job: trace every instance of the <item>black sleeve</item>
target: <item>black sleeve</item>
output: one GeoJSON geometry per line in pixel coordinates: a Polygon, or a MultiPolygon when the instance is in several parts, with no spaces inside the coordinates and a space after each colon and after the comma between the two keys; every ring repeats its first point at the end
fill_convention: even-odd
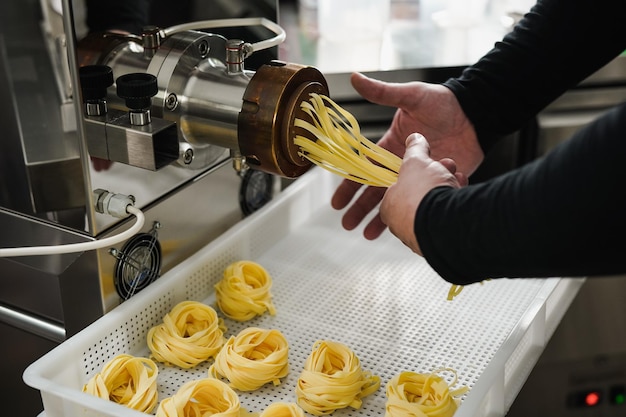
{"type": "Polygon", "coordinates": [[[475,128],[483,150],[487,153],[496,140],[519,129],[550,102],[606,64],[626,49],[626,35],[624,20],[626,13],[626,2],[621,0],[540,0],[512,31],[488,53],[475,64],[465,70],[459,78],[449,80],[444,84],[453,91],[475,128]]]}
{"type": "Polygon", "coordinates": [[[101,32],[114,29],[127,31],[134,34],[141,34],[142,30],[148,23],[150,8],[150,0],[86,0],[87,18],[87,25],[90,32],[101,32]]]}
{"type": "Polygon", "coordinates": [[[581,130],[568,141],[561,144],[546,156],[507,174],[486,182],[459,189],[444,187],[431,190],[422,201],[417,211],[414,225],[417,238],[426,260],[445,279],[453,283],[464,284],[480,281],[488,278],[513,277],[587,276],[626,273],[626,171],[623,166],[626,149],[626,105],[621,105],[581,130]]]}

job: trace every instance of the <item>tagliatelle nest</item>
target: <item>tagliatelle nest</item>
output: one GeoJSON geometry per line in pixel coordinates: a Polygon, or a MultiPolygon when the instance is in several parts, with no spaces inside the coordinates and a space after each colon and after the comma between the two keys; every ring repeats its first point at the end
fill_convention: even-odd
{"type": "Polygon", "coordinates": [[[142,412],[151,413],[157,403],[157,383],[158,369],[156,364],[148,358],[136,357],[126,354],[120,354],[115,357],[105,364],[100,372],[94,375],[83,387],[83,392],[111,401],[142,412]]]}
{"type": "Polygon", "coordinates": [[[218,318],[216,311],[212,308],[202,303],[193,301],[183,301],[175,306],[163,319],[163,323],[153,327],[147,333],[147,343],[154,359],[165,364],[178,366],[185,369],[193,367],[217,354],[225,342],[223,334],[226,329],[222,319],[218,318]]]}
{"type": "Polygon", "coordinates": [[[309,356],[305,362],[303,370],[297,382],[296,391],[297,404],[306,411],[317,416],[327,415],[336,410],[347,407],[359,409],[362,403],[362,398],[375,392],[380,386],[380,377],[362,369],[359,358],[346,346],[337,342],[325,340],[320,340],[315,343],[309,356]]]}
{"type": "Polygon", "coordinates": [[[222,279],[215,286],[217,304],[219,308],[227,317],[237,321],[247,321],[268,311],[273,316],[276,312],[270,291],[272,283],[272,279],[267,270],[257,263],[251,261],[243,260],[232,263],[225,268],[222,279]]]}
{"type": "Polygon", "coordinates": [[[446,368],[427,374],[422,374],[408,371],[402,372],[390,380],[386,389],[387,399],[385,417],[452,417],[458,408],[459,402],[458,397],[468,391],[467,387],[461,387],[451,391],[450,387],[457,384],[456,371],[446,368]],[[449,385],[438,373],[448,371],[453,373],[455,377],[453,382],[449,385]]]}

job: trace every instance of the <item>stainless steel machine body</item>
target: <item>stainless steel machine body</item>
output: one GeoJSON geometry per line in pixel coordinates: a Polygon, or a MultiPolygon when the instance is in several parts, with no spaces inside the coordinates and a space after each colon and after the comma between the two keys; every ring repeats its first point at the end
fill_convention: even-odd
{"type": "MultiPolygon", "coordinates": [[[[35,246],[97,241],[129,229],[134,220],[114,218],[97,212],[99,189],[131,197],[147,218],[141,233],[111,248],[58,255],[0,258],[0,334],[7,340],[0,353],[12,359],[3,364],[2,399],[13,415],[33,415],[41,409],[39,394],[21,383],[21,371],[36,358],[115,307],[141,288],[185,259],[269,199],[280,187],[279,177],[297,177],[309,168],[289,142],[300,101],[311,92],[329,93],[322,73],[311,67],[269,60],[254,70],[244,68],[250,42],[263,42],[267,30],[256,39],[233,40],[206,30],[147,28],[155,36],[143,41],[136,36],[84,33],[82,1],[64,1],[62,12],[55,8],[58,2],[29,0],[24,2],[3,2],[0,8],[0,91],[5,99],[0,106],[3,136],[0,146],[0,247],[35,246]],[[116,83],[106,90],[104,114],[92,114],[93,103],[83,103],[79,67],[90,65],[109,66],[117,80],[126,74],[151,74],[157,79],[157,91],[138,123],[126,100],[117,97],[116,83]],[[90,42],[99,38],[99,48],[90,42]]],[[[267,6],[272,12],[259,18],[277,21],[277,1],[243,1],[228,3],[233,10],[243,14],[267,6]]]]}

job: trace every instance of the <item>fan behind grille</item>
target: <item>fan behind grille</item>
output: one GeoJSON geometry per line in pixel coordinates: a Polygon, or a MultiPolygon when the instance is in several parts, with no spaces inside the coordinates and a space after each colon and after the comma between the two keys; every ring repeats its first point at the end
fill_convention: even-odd
{"type": "Polygon", "coordinates": [[[156,236],[156,232],[154,229],[152,233],[145,233],[139,234],[130,239],[124,246],[123,249],[115,254],[117,260],[115,268],[114,280],[116,290],[122,299],[127,300],[135,294],[143,289],[158,278],[161,266],[161,246],[156,236]]]}

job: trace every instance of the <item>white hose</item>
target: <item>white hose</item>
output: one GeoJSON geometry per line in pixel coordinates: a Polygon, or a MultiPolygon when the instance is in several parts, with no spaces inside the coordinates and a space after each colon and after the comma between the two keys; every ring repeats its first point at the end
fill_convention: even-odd
{"type": "Polygon", "coordinates": [[[142,211],[133,206],[129,205],[126,209],[128,213],[136,216],[136,222],[131,228],[119,234],[102,239],[93,241],[69,244],[61,245],[9,248],[0,248],[0,257],[14,257],[59,254],[79,252],[104,248],[117,244],[128,239],[140,231],[145,222],[145,217],[142,211]]]}
{"type": "Polygon", "coordinates": [[[232,27],[253,26],[262,26],[276,34],[273,38],[251,44],[252,49],[251,53],[262,50],[267,49],[280,44],[286,39],[286,34],[283,28],[277,24],[266,18],[259,17],[257,18],[247,18],[229,19],[209,20],[199,21],[182,24],[170,27],[163,30],[164,35],[167,37],[180,32],[190,30],[197,30],[232,27]]]}

